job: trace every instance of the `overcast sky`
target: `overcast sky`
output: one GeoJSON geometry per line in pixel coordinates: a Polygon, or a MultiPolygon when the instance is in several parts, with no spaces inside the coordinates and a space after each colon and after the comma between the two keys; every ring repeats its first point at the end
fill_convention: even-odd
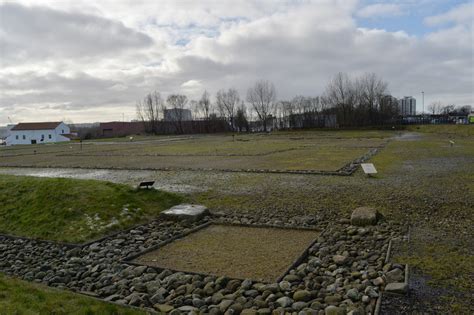
{"type": "Polygon", "coordinates": [[[474,104],[474,37],[474,5],[472,1],[424,0],[384,1],[328,0],[275,1],[225,0],[206,1],[156,0],[105,1],[23,0],[13,2],[0,0],[0,126],[9,123],[8,116],[13,122],[67,120],[75,122],[109,121],[135,118],[135,103],[147,93],[156,90],[165,96],[171,93],[184,93],[191,99],[198,99],[205,88],[214,96],[217,89],[235,87],[243,98],[249,86],[259,79],[267,79],[274,82],[279,99],[288,99],[296,95],[319,96],[329,80],[338,71],[354,75],[373,71],[388,82],[391,93],[397,97],[414,95],[421,110],[421,90],[425,91],[425,109],[433,100],[461,105],[474,104]]]}

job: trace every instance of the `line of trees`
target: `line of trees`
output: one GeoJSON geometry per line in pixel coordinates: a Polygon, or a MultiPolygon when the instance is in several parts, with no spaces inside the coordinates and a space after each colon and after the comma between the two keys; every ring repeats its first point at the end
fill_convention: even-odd
{"type": "MultiPolygon", "coordinates": [[[[163,114],[166,109],[173,109],[176,114],[171,121],[175,124],[178,133],[183,133],[183,110],[188,109],[193,112],[196,120],[203,120],[209,122],[209,126],[214,122],[220,122],[224,120],[228,122],[230,130],[239,131],[250,131],[250,124],[249,109],[246,104],[241,98],[237,90],[233,88],[226,90],[220,89],[215,96],[216,102],[212,103],[209,92],[204,91],[199,101],[192,100],[188,102],[187,96],[180,94],[173,94],[167,97],[165,102],[158,91],[146,95],[144,99],[137,102],[136,107],[138,119],[144,123],[147,132],[156,134],[159,130],[159,122],[164,118],[163,114]]],[[[248,90],[246,101],[251,105],[251,110],[255,112],[258,119],[262,123],[264,131],[267,131],[268,119],[274,114],[276,95],[274,84],[268,81],[262,80],[256,82],[254,86],[248,90]]]]}
{"type": "Polygon", "coordinates": [[[431,103],[428,107],[428,112],[433,115],[457,116],[464,116],[469,114],[472,110],[472,106],[468,105],[461,106],[457,106],[452,104],[448,105],[444,105],[439,101],[438,101],[431,103]]]}
{"type": "Polygon", "coordinates": [[[399,109],[397,100],[391,96],[388,90],[388,84],[374,73],[368,73],[351,79],[347,74],[342,73],[338,73],[329,83],[321,98],[322,105],[328,112],[332,112],[336,114],[339,125],[344,126],[356,126],[379,125],[396,117],[399,113],[399,109]]]}
{"type": "MultiPolygon", "coordinates": [[[[283,100],[277,101],[277,92],[272,82],[265,80],[260,80],[248,89],[245,99],[242,99],[237,90],[233,88],[219,90],[216,94],[213,102],[209,93],[205,90],[200,99],[188,101],[186,95],[172,94],[164,101],[158,92],[150,93],[142,100],[137,103],[137,114],[139,119],[144,122],[147,132],[158,133],[158,125],[166,108],[178,108],[174,123],[178,132],[182,132],[182,120],[179,116],[183,109],[190,109],[194,115],[194,120],[202,120],[208,122],[210,127],[215,122],[226,122],[230,130],[239,131],[248,131],[258,123],[259,130],[266,131],[276,126],[275,120],[279,121],[278,128],[299,128],[316,127],[321,125],[321,117],[329,116],[336,117],[337,125],[341,127],[347,127],[377,125],[393,122],[399,114],[399,108],[397,99],[391,96],[388,87],[388,83],[374,73],[368,73],[355,77],[351,77],[344,73],[338,73],[330,80],[321,96],[312,97],[302,96],[296,96],[289,100],[283,100]]],[[[453,111],[452,107],[433,104],[430,108],[434,113],[453,111]]]]}

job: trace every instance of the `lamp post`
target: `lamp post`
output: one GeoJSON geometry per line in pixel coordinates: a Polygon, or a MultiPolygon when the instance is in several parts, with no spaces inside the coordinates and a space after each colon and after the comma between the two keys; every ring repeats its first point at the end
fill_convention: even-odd
{"type": "Polygon", "coordinates": [[[422,116],[424,113],[424,91],[420,92],[422,93],[422,116]]]}

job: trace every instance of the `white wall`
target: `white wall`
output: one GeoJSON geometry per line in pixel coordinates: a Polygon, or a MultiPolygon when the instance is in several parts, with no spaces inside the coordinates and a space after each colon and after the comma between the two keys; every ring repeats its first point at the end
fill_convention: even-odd
{"type": "Polygon", "coordinates": [[[60,135],[63,134],[70,134],[70,128],[63,123],[62,123],[53,130],[10,130],[10,135],[6,139],[7,145],[22,145],[31,144],[31,140],[36,140],[36,144],[46,143],[63,142],[70,141],[70,139],[60,135]]]}

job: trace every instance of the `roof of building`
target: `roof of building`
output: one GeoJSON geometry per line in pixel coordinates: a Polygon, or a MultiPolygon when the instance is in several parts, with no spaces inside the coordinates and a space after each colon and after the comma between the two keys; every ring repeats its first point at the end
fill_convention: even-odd
{"type": "Polygon", "coordinates": [[[13,127],[11,130],[53,130],[63,122],[33,122],[31,123],[20,123],[13,127]]]}

